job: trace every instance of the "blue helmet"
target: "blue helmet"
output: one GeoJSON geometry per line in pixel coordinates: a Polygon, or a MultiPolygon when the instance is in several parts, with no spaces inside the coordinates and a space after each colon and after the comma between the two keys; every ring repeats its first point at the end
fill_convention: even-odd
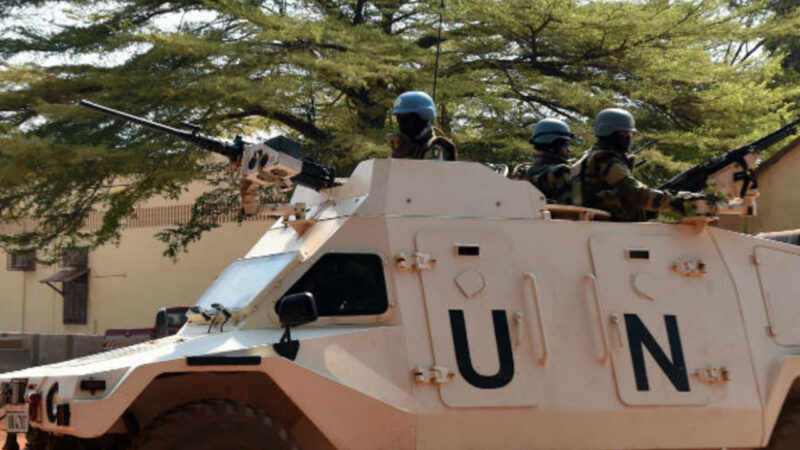
{"type": "Polygon", "coordinates": [[[552,118],[546,118],[537,123],[530,138],[530,142],[534,144],[549,144],[559,139],[571,141],[574,136],[569,127],[564,121],[552,118]]]}
{"type": "Polygon", "coordinates": [[[436,109],[432,98],[426,93],[419,91],[410,91],[404,93],[396,98],[392,111],[393,115],[413,113],[418,114],[423,120],[431,121],[436,118],[436,109]]]}
{"type": "Polygon", "coordinates": [[[631,113],[623,109],[615,108],[608,108],[601,111],[597,116],[594,123],[594,135],[597,137],[608,137],[616,131],[624,131],[637,132],[635,125],[635,120],[631,113]]]}

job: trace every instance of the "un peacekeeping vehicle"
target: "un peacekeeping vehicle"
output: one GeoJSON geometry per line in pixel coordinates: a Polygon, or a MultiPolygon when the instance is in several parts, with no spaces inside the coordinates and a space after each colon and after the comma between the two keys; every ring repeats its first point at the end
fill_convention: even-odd
{"type": "Polygon", "coordinates": [[[696,217],[680,223],[617,223],[602,221],[602,211],[548,204],[532,184],[508,179],[479,163],[373,159],[360,164],[346,181],[313,186],[307,179],[297,187],[289,205],[255,205],[252,186],[301,179],[315,167],[261,143],[244,146],[242,161],[244,208],[252,212],[270,210],[281,216],[243,258],[232,263],[198,300],[179,334],[67,362],[3,374],[3,427],[10,432],[28,432],[30,448],[239,449],[575,449],[800,448],[800,428],[800,247],[709,227],[710,217],[696,217]]]}

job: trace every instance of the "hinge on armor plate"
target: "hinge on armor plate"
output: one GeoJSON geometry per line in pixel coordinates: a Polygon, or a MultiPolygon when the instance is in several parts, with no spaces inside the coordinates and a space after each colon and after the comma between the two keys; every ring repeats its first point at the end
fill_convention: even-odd
{"type": "Polygon", "coordinates": [[[706,276],[707,272],[707,267],[704,261],[700,259],[682,259],[672,263],[671,269],[684,276],[693,278],[706,276]]]}
{"type": "Polygon", "coordinates": [[[724,366],[719,366],[709,365],[695,371],[692,375],[699,379],[702,382],[709,384],[721,384],[730,381],[731,378],[729,369],[724,366]]]}
{"type": "Polygon", "coordinates": [[[425,253],[417,252],[409,256],[402,252],[397,255],[396,260],[399,269],[408,270],[412,269],[421,270],[431,269],[436,262],[436,259],[425,253]]]}
{"type": "Polygon", "coordinates": [[[450,372],[449,368],[434,365],[428,368],[418,366],[413,369],[412,372],[417,382],[441,384],[450,382],[455,374],[450,372]]]}
{"type": "Polygon", "coordinates": [[[273,217],[281,217],[284,223],[293,229],[299,235],[303,235],[317,220],[308,218],[306,204],[301,202],[296,204],[284,203],[277,203],[259,204],[255,203],[245,210],[246,215],[265,215],[273,217]]]}

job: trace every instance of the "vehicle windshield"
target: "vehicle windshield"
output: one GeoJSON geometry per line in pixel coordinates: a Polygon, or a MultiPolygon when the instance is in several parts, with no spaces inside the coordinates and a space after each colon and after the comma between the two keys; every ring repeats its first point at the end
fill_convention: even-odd
{"type": "Polygon", "coordinates": [[[296,256],[298,252],[289,252],[261,257],[237,260],[231,264],[221,273],[207,290],[197,300],[196,305],[205,308],[210,308],[212,304],[219,303],[232,310],[242,309],[250,303],[296,256]]]}

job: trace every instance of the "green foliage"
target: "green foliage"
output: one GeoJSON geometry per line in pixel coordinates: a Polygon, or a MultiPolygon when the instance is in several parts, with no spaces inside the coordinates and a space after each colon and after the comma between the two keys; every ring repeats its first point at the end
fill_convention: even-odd
{"type": "Polygon", "coordinates": [[[466,24],[452,33],[447,72],[460,81],[446,82],[448,98],[462,98],[460,120],[488,128],[475,136],[516,136],[521,140],[539,118],[555,115],[567,118],[585,141],[591,141],[591,118],[604,107],[621,106],[633,111],[644,137],[657,140],[660,149],[679,159],[694,161],[778,127],[781,115],[790,115],[789,108],[795,106],[789,99],[798,92],[798,85],[780,85],[773,82],[780,73],[780,59],[738,60],[733,64],[721,59],[722,49],[738,40],[751,40],[761,32],[774,32],[778,19],[759,27],[741,24],[756,6],[728,11],[726,2],[705,1],[683,2],[603,2],[499,0],[490,2],[460,1],[459,22],[466,24]]]}
{"type": "MultiPolygon", "coordinates": [[[[8,18],[1,26],[0,56],[7,61],[0,69],[0,219],[30,222],[25,233],[0,236],[5,247],[36,247],[46,256],[77,242],[97,245],[118,240],[120,224],[140,203],[154,196],[177,197],[188,182],[216,176],[202,153],[164,137],[76,108],[77,99],[85,98],[173,125],[182,119],[202,124],[208,134],[229,137],[266,130],[287,133],[303,142],[306,154],[335,166],[345,175],[362,159],[386,156],[385,134],[394,128],[389,114],[394,97],[406,90],[432,88],[439,0],[209,0],[88,2],[84,0],[27,2],[0,0],[0,13],[8,18]],[[86,216],[94,210],[104,213],[103,226],[95,231],[81,230],[86,216]],[[57,28],[37,19],[38,14],[69,6],[56,20],[57,28]]],[[[443,125],[459,146],[462,159],[515,163],[530,159],[529,133],[535,122],[550,115],[566,119],[582,139],[575,153],[591,146],[591,118],[604,107],[621,106],[635,113],[642,136],[658,143],[642,173],[654,183],[667,177],[681,167],[764,134],[797,115],[798,85],[789,70],[800,12],[793,2],[696,0],[634,2],[558,0],[448,0],[437,95],[443,125]]],[[[235,212],[235,187],[220,182],[198,201],[190,221],[159,233],[172,257],[214,226],[216,216],[235,212]]]]}

